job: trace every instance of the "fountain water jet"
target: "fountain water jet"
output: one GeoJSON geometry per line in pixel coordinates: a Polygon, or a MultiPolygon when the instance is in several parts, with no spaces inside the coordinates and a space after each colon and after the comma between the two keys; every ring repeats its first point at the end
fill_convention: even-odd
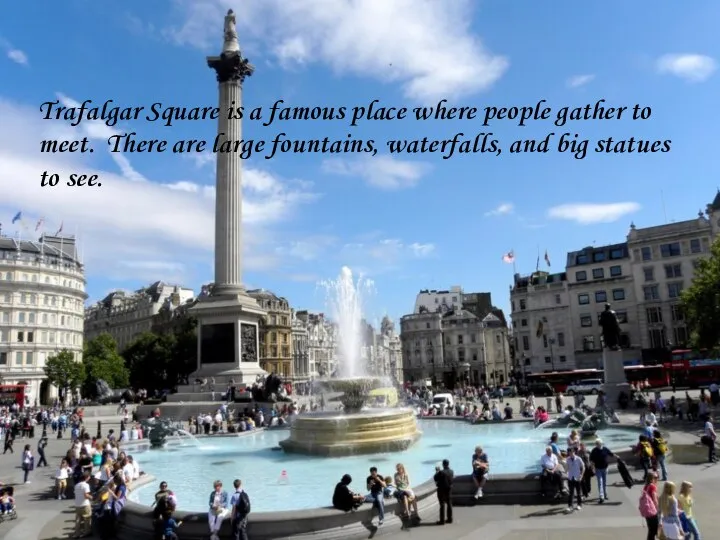
{"type": "Polygon", "coordinates": [[[340,377],[325,378],[315,382],[323,390],[341,393],[340,401],[343,406],[343,413],[308,413],[297,416],[292,424],[289,438],[279,443],[285,452],[327,456],[339,456],[405,450],[420,438],[421,433],[418,429],[414,410],[402,408],[364,410],[370,391],[387,385],[382,378],[367,374],[367,366],[361,364],[361,354],[363,326],[362,317],[362,288],[371,284],[359,278],[355,283],[350,269],[344,266],[337,280],[322,283],[328,292],[328,302],[338,327],[341,352],[340,364],[337,373],[340,377]]]}

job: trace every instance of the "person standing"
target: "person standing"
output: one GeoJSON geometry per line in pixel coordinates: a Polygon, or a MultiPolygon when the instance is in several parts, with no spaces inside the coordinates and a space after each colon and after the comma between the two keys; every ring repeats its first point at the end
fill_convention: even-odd
{"type": "Polygon", "coordinates": [[[450,467],[449,459],[444,459],[442,463],[442,469],[437,467],[434,477],[439,505],[439,518],[438,525],[451,524],[453,520],[452,493],[452,488],[454,480],[454,472],[450,467]]]}
{"type": "Polygon", "coordinates": [[[24,473],[24,478],[23,480],[25,484],[30,484],[29,476],[30,472],[34,469],[34,457],[31,450],[31,446],[28,444],[26,444],[23,451],[22,460],[21,466],[24,473]]]}
{"type": "Polygon", "coordinates": [[[568,447],[568,456],[566,461],[569,493],[568,498],[568,506],[565,513],[570,513],[582,510],[582,504],[581,483],[585,470],[585,466],[583,460],[576,455],[576,449],[573,447],[568,447]],[[576,499],[576,505],[573,507],[573,500],[574,494],[576,499]]]}
{"type": "Polygon", "coordinates": [[[48,443],[47,435],[43,435],[38,442],[37,450],[39,455],[39,459],[36,467],[48,466],[45,454],[45,448],[48,443]]]}
{"type": "Polygon", "coordinates": [[[220,480],[216,480],[213,485],[214,488],[209,497],[209,508],[208,519],[210,531],[210,536],[211,540],[219,540],[219,532],[223,521],[227,514],[227,508],[229,500],[227,492],[222,489],[223,485],[220,480]]]}
{"type": "Polygon", "coordinates": [[[709,463],[713,463],[717,460],[715,446],[717,436],[711,419],[709,419],[705,422],[704,429],[704,434],[701,441],[708,446],[708,459],[709,463]]]}
{"type": "Polygon", "coordinates": [[[640,498],[639,507],[641,515],[646,520],[647,532],[647,540],[656,540],[659,528],[659,503],[657,489],[658,475],[651,471],[646,475],[645,484],[640,498]]]}
{"type": "Polygon", "coordinates": [[[605,447],[601,439],[597,438],[595,442],[595,448],[590,452],[589,459],[592,468],[593,468],[597,481],[599,503],[601,504],[608,499],[607,492],[607,477],[608,461],[610,457],[614,457],[614,455],[609,449],[605,447]]]}
{"type": "Polygon", "coordinates": [[[90,476],[87,472],[83,472],[80,481],[74,486],[75,521],[74,538],[82,538],[89,535],[91,531],[92,509],[91,503],[92,495],[88,481],[90,476]]]}
{"type": "Polygon", "coordinates": [[[250,498],[242,487],[242,483],[240,479],[236,479],[233,483],[235,490],[230,502],[232,508],[231,521],[233,536],[233,540],[248,540],[247,527],[248,516],[251,509],[250,498]]]}

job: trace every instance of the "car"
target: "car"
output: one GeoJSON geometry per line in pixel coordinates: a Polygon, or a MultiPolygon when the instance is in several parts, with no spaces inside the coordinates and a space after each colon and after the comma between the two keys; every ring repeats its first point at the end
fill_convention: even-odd
{"type": "Polygon", "coordinates": [[[571,384],[567,387],[566,392],[567,395],[573,395],[577,394],[582,395],[590,394],[597,395],[602,389],[603,383],[601,379],[584,379],[571,384]]]}
{"type": "Polygon", "coordinates": [[[453,408],[455,404],[454,399],[452,394],[448,393],[440,393],[433,396],[432,407],[439,409],[447,407],[453,408]]]}

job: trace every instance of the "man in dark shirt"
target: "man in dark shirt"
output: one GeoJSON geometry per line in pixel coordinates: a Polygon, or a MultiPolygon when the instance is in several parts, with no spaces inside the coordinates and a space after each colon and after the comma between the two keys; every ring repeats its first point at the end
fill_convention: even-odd
{"type": "Polygon", "coordinates": [[[602,440],[598,438],[595,442],[595,447],[590,453],[589,460],[597,478],[599,497],[599,503],[602,503],[608,499],[607,494],[607,477],[608,459],[615,456],[608,448],[604,447],[602,440]]]}
{"type": "Polygon", "coordinates": [[[449,466],[449,460],[445,459],[442,463],[442,470],[438,466],[434,476],[439,504],[439,520],[436,524],[440,525],[449,524],[453,522],[452,492],[452,488],[454,480],[454,472],[449,466]],[[447,510],[447,521],[446,518],[446,508],[447,510]]]}
{"type": "Polygon", "coordinates": [[[346,512],[350,511],[356,508],[364,501],[365,497],[359,494],[356,494],[350,490],[349,486],[352,481],[351,475],[345,474],[335,488],[332,500],[333,507],[346,512]]]}
{"type": "Polygon", "coordinates": [[[385,512],[384,505],[384,496],[383,491],[386,486],[382,476],[379,475],[376,467],[370,467],[370,476],[367,477],[367,489],[371,492],[365,497],[365,502],[370,502],[378,511],[378,525],[381,526],[384,522],[384,516],[385,512]]]}
{"type": "Polygon", "coordinates": [[[477,489],[475,496],[475,499],[479,499],[483,497],[483,491],[486,481],[486,476],[489,470],[489,461],[481,446],[477,446],[472,457],[472,477],[477,489]]]}

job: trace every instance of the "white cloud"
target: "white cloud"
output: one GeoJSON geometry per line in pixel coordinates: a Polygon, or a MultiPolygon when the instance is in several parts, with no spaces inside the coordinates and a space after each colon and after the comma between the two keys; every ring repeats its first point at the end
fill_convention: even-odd
{"type": "Polygon", "coordinates": [[[569,78],[566,83],[568,87],[573,88],[577,88],[585,85],[593,81],[597,77],[593,74],[583,74],[581,75],[576,75],[569,78]]]}
{"type": "MultiPolygon", "coordinates": [[[[25,107],[0,99],[0,191],[5,194],[0,203],[0,211],[8,215],[21,209],[30,221],[45,215],[47,231],[54,231],[62,220],[66,234],[79,230],[86,266],[91,274],[131,280],[157,272],[161,276],[183,274],[187,280],[193,267],[202,267],[203,279],[211,278],[211,260],[214,243],[214,189],[185,180],[163,184],[136,178],[130,179],[105,171],[99,171],[75,155],[38,154],[38,141],[48,138],[48,133],[59,134],[58,123],[40,120],[36,107],[25,107]],[[40,173],[44,170],[54,172],[66,179],[70,173],[98,173],[103,186],[92,188],[73,188],[65,186],[63,181],[56,187],[40,187],[40,173]]],[[[276,264],[274,232],[281,221],[292,216],[299,206],[317,199],[307,183],[283,181],[265,170],[244,169],[243,210],[246,269],[266,269],[276,264]]]]}
{"type": "Polygon", "coordinates": [[[361,259],[372,259],[390,264],[395,264],[408,257],[415,258],[422,258],[427,257],[435,252],[435,245],[428,243],[424,244],[416,243],[406,244],[401,240],[394,238],[385,238],[369,243],[349,243],[344,245],[341,250],[342,257],[349,257],[361,259]]]}
{"type": "Polygon", "coordinates": [[[29,60],[27,54],[23,51],[15,47],[8,41],[0,37],[0,49],[4,49],[5,52],[8,59],[20,65],[27,66],[29,65],[29,60]]]}
{"type": "Polygon", "coordinates": [[[708,79],[717,70],[717,62],[712,57],[698,54],[668,54],[661,57],[657,60],[657,69],[659,73],[673,75],[693,83],[703,82],[708,79]]]}
{"type": "Polygon", "coordinates": [[[312,261],[317,259],[326,254],[328,249],[336,243],[336,238],[329,236],[311,236],[302,240],[290,242],[288,245],[277,247],[276,252],[281,256],[290,256],[305,261],[312,261]]]}
{"type": "Polygon", "coordinates": [[[547,213],[549,218],[574,221],[582,225],[613,222],[624,216],[638,211],[641,207],[638,203],[632,202],[621,202],[617,203],[598,204],[586,203],[574,203],[561,205],[550,208],[547,213]]]}
{"type": "Polygon", "coordinates": [[[343,176],[350,176],[359,177],[366,181],[371,186],[386,190],[398,190],[416,186],[420,179],[429,172],[430,166],[423,162],[402,160],[391,156],[379,156],[353,159],[347,159],[337,158],[324,161],[322,165],[322,170],[327,173],[343,176]]]}
{"type": "Polygon", "coordinates": [[[241,43],[247,49],[259,44],[261,48],[270,49],[283,64],[321,62],[340,74],[348,73],[401,84],[407,97],[422,101],[464,96],[487,89],[503,75],[509,66],[508,59],[489,52],[469,27],[476,3],[471,0],[456,0],[452,2],[438,2],[434,0],[308,0],[289,2],[285,0],[245,0],[239,8],[236,0],[176,0],[183,21],[178,28],[166,29],[166,36],[179,43],[218,49],[221,43],[223,17],[228,7],[236,8],[241,43]]]}
{"type": "Polygon", "coordinates": [[[423,244],[419,243],[412,243],[409,247],[415,256],[419,258],[426,257],[434,253],[435,249],[435,245],[428,243],[423,244]]]}
{"type": "Polygon", "coordinates": [[[494,209],[485,213],[485,217],[499,216],[508,215],[514,213],[514,205],[511,203],[501,203],[494,209]]]}

